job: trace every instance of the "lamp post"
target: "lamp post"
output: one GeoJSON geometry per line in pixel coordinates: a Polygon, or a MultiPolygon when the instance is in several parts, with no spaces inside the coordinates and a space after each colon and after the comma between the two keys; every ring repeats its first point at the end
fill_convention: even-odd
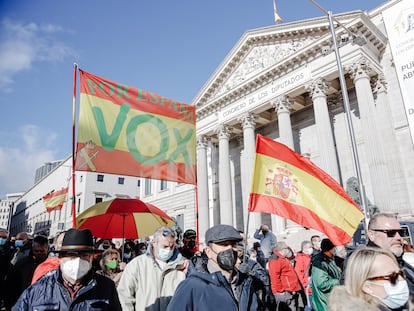
{"type": "Polygon", "coordinates": [[[340,83],[343,100],[344,109],[346,114],[348,128],[351,142],[353,158],[354,163],[357,177],[360,196],[361,200],[361,205],[365,218],[365,232],[367,232],[368,224],[369,220],[369,216],[367,209],[367,202],[366,198],[365,189],[363,182],[355,135],[352,119],[350,106],[349,99],[340,56],[336,37],[335,28],[333,21],[334,20],[342,27],[352,36],[353,42],[361,46],[366,43],[362,37],[358,37],[333,17],[332,12],[326,10],[313,0],[310,0],[314,5],[327,15],[335,53],[339,79],[340,83]]]}

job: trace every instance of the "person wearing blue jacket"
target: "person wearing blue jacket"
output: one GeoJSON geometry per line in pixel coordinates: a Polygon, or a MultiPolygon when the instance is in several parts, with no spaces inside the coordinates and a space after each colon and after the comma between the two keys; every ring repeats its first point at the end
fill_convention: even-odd
{"type": "Polygon", "coordinates": [[[62,246],[59,252],[60,264],[59,268],[48,273],[24,291],[12,309],[12,311],[47,310],[59,310],[63,311],[68,310],[75,311],[86,310],[103,310],[120,311],[122,310],[115,285],[113,281],[107,277],[96,274],[92,268],[93,255],[95,251],[93,243],[93,238],[90,230],[82,230],[70,229],[66,233],[63,239],[62,246]]]}
{"type": "Polygon", "coordinates": [[[224,310],[228,311],[237,310],[266,310],[264,304],[257,295],[258,289],[263,286],[261,281],[249,274],[238,271],[235,267],[238,258],[237,247],[237,243],[243,240],[241,235],[234,227],[227,225],[216,225],[206,231],[205,238],[206,246],[203,252],[207,258],[202,264],[193,266],[197,267],[189,273],[186,278],[178,287],[173,297],[168,306],[167,311],[194,310],[200,311],[211,310],[224,310]]]}

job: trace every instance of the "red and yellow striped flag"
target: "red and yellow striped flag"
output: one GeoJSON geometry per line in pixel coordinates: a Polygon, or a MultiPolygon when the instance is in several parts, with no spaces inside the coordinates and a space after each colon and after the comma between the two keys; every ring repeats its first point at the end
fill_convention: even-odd
{"type": "Polygon", "coordinates": [[[65,188],[58,191],[53,192],[44,196],[43,195],[43,199],[47,212],[51,213],[49,212],[56,210],[61,210],[66,200],[67,195],[68,191],[68,188],[65,188]]]}
{"type": "Polygon", "coordinates": [[[274,21],[277,23],[279,23],[283,22],[282,18],[278,15],[277,7],[276,6],[276,0],[273,0],[274,17],[274,21]]]}
{"type": "Polygon", "coordinates": [[[105,79],[80,70],[80,107],[75,170],[99,172],[174,181],[192,184],[196,184],[196,148],[195,107],[149,92],[105,79]]]}
{"type": "Polygon", "coordinates": [[[249,204],[249,211],[275,214],[293,221],[305,227],[314,229],[326,234],[335,245],[345,245],[350,241],[358,225],[364,216],[358,206],[338,183],[330,176],[315,165],[309,160],[284,145],[258,134],[256,145],[256,155],[249,204]]]}

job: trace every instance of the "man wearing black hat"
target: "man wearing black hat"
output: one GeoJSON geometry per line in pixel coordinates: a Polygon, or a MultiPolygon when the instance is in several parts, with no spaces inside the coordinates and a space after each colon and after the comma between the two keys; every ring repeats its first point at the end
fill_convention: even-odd
{"type": "Polygon", "coordinates": [[[312,264],[311,272],[312,276],[312,306],[313,310],[323,311],[328,310],[328,296],[333,287],[339,284],[341,272],[335,263],[334,257],[335,251],[335,245],[328,239],[326,238],[321,241],[321,252],[311,258],[312,264]]]}
{"type": "Polygon", "coordinates": [[[92,262],[95,251],[92,234],[89,230],[82,230],[70,229],[66,233],[63,239],[62,246],[59,252],[60,263],[60,267],[50,274],[46,275],[24,291],[11,311],[26,310],[107,310],[122,311],[115,285],[111,279],[94,273],[92,269],[92,262]]]}
{"type": "Polygon", "coordinates": [[[237,260],[237,243],[242,241],[242,237],[236,229],[228,225],[216,225],[206,231],[205,238],[206,245],[204,252],[208,259],[206,265],[199,265],[196,270],[190,273],[187,277],[178,287],[173,297],[168,306],[168,310],[172,311],[183,310],[196,310],[200,311],[209,310],[265,310],[264,305],[257,295],[259,288],[263,286],[259,280],[248,274],[239,272],[235,267],[237,260]]]}
{"type": "Polygon", "coordinates": [[[196,243],[196,231],[191,229],[189,229],[184,232],[183,237],[183,245],[180,249],[181,254],[186,258],[189,259],[195,255],[198,251],[198,249],[196,243]]]}

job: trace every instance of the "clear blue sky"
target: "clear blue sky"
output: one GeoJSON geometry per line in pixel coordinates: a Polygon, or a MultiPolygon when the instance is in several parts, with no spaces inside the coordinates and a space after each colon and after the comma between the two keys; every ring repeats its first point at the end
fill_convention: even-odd
{"type": "MultiPolygon", "coordinates": [[[[0,198],[4,198],[5,194],[26,190],[33,184],[35,169],[46,162],[65,158],[71,153],[73,66],[74,61],[84,70],[109,79],[156,93],[177,100],[190,103],[214,71],[245,31],[266,26],[274,25],[272,0],[218,0],[200,1],[196,0],[158,1],[73,0],[67,1],[45,0],[0,0],[0,198]]],[[[285,23],[325,15],[308,0],[277,0],[278,11],[285,23]]],[[[382,4],[386,0],[318,0],[319,4],[335,13],[357,10],[370,10],[382,4]]]]}

